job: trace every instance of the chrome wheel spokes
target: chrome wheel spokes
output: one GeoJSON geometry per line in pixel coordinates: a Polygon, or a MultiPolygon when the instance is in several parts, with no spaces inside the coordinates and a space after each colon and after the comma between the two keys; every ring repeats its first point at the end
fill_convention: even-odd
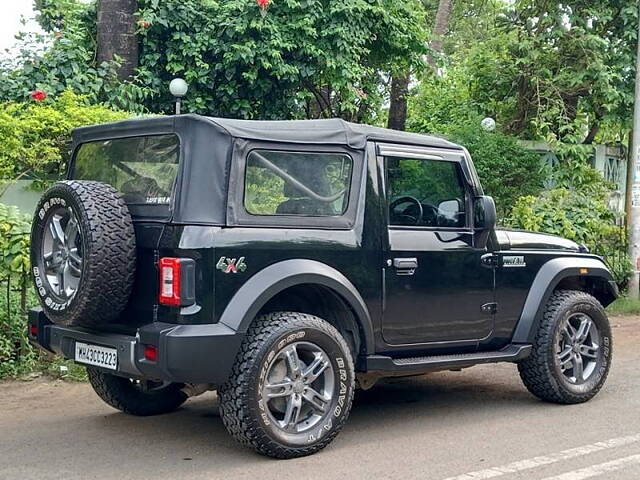
{"type": "Polygon", "coordinates": [[[79,285],[83,264],[78,220],[71,208],[57,208],[49,217],[45,226],[43,245],[43,256],[46,278],[53,293],[65,301],[69,301],[74,297],[79,285]]]}
{"type": "Polygon", "coordinates": [[[556,349],[556,361],[561,372],[571,383],[580,384],[588,380],[595,373],[600,351],[600,337],[597,327],[591,318],[583,313],[576,313],[571,315],[566,319],[561,331],[556,349]]]}
{"type": "Polygon", "coordinates": [[[268,412],[280,429],[288,433],[299,433],[315,426],[328,411],[335,389],[334,375],[333,368],[327,355],[320,347],[308,342],[296,342],[286,347],[278,353],[270,363],[262,390],[262,395],[267,405],[268,412]]]}

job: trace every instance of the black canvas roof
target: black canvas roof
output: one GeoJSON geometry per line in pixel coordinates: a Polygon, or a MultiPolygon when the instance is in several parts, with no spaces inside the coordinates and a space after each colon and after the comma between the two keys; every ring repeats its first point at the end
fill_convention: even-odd
{"type": "Polygon", "coordinates": [[[136,118],[107,124],[84,127],[74,130],[74,141],[79,142],[98,137],[104,138],[135,135],[155,128],[166,129],[173,129],[180,125],[197,123],[211,126],[231,137],[252,140],[305,144],[326,144],[343,145],[355,149],[364,149],[367,140],[423,146],[438,147],[460,150],[461,147],[440,137],[399,131],[347,122],[341,119],[265,121],[261,120],[243,120],[208,117],[191,114],[176,116],[161,116],[136,118]]]}
{"type": "Polygon", "coordinates": [[[222,118],[204,117],[208,121],[214,123],[229,133],[232,137],[265,141],[274,141],[288,143],[321,144],[335,144],[348,146],[355,149],[364,148],[367,140],[373,140],[394,143],[401,143],[414,145],[460,149],[461,147],[442,138],[426,135],[405,132],[347,122],[341,119],[264,121],[260,120],[241,120],[222,118]]]}
{"type": "MultiPolygon", "coordinates": [[[[77,128],[72,132],[74,152],[81,143],[117,138],[176,133],[180,138],[181,158],[190,158],[183,163],[177,181],[177,193],[171,208],[173,222],[191,224],[209,224],[224,225],[226,217],[228,179],[234,150],[248,143],[240,140],[272,142],[276,144],[306,144],[315,149],[320,145],[331,145],[336,148],[351,150],[354,157],[362,157],[368,140],[408,145],[446,148],[461,151],[462,147],[437,137],[397,131],[351,123],[338,119],[282,121],[256,121],[215,118],[189,114],[185,115],[135,118],[113,123],[77,128]]],[[[68,178],[73,178],[73,160],[69,165],[68,178]]]]}

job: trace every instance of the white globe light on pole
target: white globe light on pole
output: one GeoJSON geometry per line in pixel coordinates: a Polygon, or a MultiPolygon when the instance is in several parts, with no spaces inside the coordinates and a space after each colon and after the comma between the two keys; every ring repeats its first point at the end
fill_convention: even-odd
{"type": "Polygon", "coordinates": [[[174,78],[170,83],[169,88],[170,92],[174,97],[176,101],[176,115],[179,115],[181,112],[181,103],[182,99],[186,94],[188,90],[188,84],[184,79],[180,78],[174,78]]]}
{"type": "Polygon", "coordinates": [[[496,123],[494,119],[490,117],[485,117],[481,122],[481,128],[487,132],[491,132],[495,130],[496,128],[496,123]]]}

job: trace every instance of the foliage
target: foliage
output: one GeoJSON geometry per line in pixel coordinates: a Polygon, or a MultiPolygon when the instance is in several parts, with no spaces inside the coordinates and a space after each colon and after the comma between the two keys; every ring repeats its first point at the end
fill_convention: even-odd
{"type": "Polygon", "coordinates": [[[23,215],[14,207],[10,207],[0,204],[0,284],[3,288],[0,297],[0,377],[8,375],[17,375],[29,369],[35,360],[35,355],[26,338],[25,317],[26,306],[30,297],[28,276],[29,268],[29,243],[30,221],[28,217],[23,215]]]}
{"type": "Polygon", "coordinates": [[[71,129],[79,126],[119,120],[131,115],[121,111],[114,111],[102,105],[87,105],[86,99],[66,90],[56,98],[49,97],[41,102],[8,102],[0,105],[0,142],[3,147],[0,151],[0,179],[15,179],[25,176],[36,178],[58,177],[66,170],[71,129]]]}
{"type": "Polygon", "coordinates": [[[28,100],[32,90],[39,89],[44,91],[49,95],[57,95],[69,89],[85,97],[91,103],[102,102],[112,107],[134,111],[142,111],[140,100],[149,93],[132,83],[119,83],[116,74],[117,60],[97,65],[95,61],[95,3],[87,3],[74,0],[36,0],[35,5],[38,19],[46,34],[20,34],[17,53],[0,57],[0,101],[18,102],[28,100]]]}
{"type": "Polygon", "coordinates": [[[22,377],[44,372],[53,377],[75,380],[84,380],[84,369],[67,360],[40,352],[30,345],[27,338],[27,327],[26,312],[28,306],[37,304],[37,300],[32,288],[30,279],[29,238],[31,223],[30,217],[20,213],[16,207],[0,204],[0,379],[10,377],[22,377]]]}
{"type": "Polygon", "coordinates": [[[472,99],[469,90],[469,79],[462,68],[454,67],[443,75],[425,75],[420,84],[409,98],[408,104],[408,130],[418,132],[447,135],[455,129],[465,125],[479,124],[482,117],[472,99]]]}
{"type": "Polygon", "coordinates": [[[610,316],[629,316],[633,315],[635,316],[640,315],[640,300],[625,297],[621,297],[615,301],[606,308],[607,311],[610,316]]]}
{"type": "Polygon", "coordinates": [[[480,128],[478,119],[477,123],[465,126],[454,128],[449,136],[452,140],[465,146],[469,151],[486,194],[493,196],[495,200],[500,219],[505,218],[519,197],[529,195],[536,195],[542,190],[545,173],[541,167],[538,154],[527,150],[519,144],[514,137],[498,132],[487,132],[480,128]]]}
{"type": "MultiPolygon", "coordinates": [[[[142,0],[140,16],[152,24],[142,32],[139,82],[157,92],[163,92],[170,78],[181,75],[190,83],[190,91],[186,100],[186,110],[245,118],[309,118],[335,116],[361,120],[370,119],[381,103],[382,72],[390,72],[399,65],[420,64],[425,42],[422,10],[418,1],[399,2],[388,0],[333,2],[314,0],[289,0],[273,3],[263,18],[255,3],[243,0],[217,1],[142,0]]],[[[152,110],[169,110],[170,98],[165,94],[156,96],[148,105],[152,110]]]]}
{"type": "Polygon", "coordinates": [[[0,99],[16,101],[27,98],[29,92],[37,87],[54,94],[68,88],[87,95],[90,100],[129,110],[171,111],[172,101],[167,86],[171,78],[182,76],[190,83],[190,89],[185,101],[185,111],[245,118],[311,118],[335,116],[363,121],[375,119],[383,103],[389,73],[408,66],[421,67],[426,47],[424,12],[420,0],[351,0],[344,2],[329,2],[325,0],[285,0],[273,3],[264,17],[255,2],[244,0],[217,1],[213,0],[139,0],[140,65],[137,76],[130,81],[118,83],[114,74],[115,63],[95,65],[96,2],[37,0],[38,19],[48,33],[44,38],[25,38],[17,59],[0,64],[0,99]]]}
{"type": "MultiPolygon", "coordinates": [[[[578,143],[604,139],[598,135],[599,129],[616,123],[619,132],[628,129],[633,99],[633,69],[629,66],[634,64],[638,13],[637,0],[574,1],[569,4],[528,0],[518,0],[498,14],[492,47],[502,43],[507,55],[489,54],[490,62],[480,61],[469,62],[471,76],[484,81],[478,83],[473,98],[486,97],[495,100],[498,119],[513,133],[529,138],[578,143]],[[489,70],[490,76],[482,75],[489,70]]],[[[621,140],[619,135],[608,140],[621,140]]]]}
{"type": "Polygon", "coordinates": [[[603,256],[607,259],[617,281],[621,284],[625,283],[631,271],[631,265],[626,253],[626,241],[624,229],[615,224],[616,216],[608,205],[608,197],[610,186],[597,171],[582,160],[572,162],[562,162],[552,175],[556,187],[537,196],[524,196],[518,199],[508,219],[508,223],[513,227],[559,235],[588,246],[592,252],[603,256]]]}

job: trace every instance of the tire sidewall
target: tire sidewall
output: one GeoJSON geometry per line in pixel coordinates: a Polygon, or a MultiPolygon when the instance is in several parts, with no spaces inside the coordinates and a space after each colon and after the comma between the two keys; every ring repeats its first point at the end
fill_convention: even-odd
{"type": "Polygon", "coordinates": [[[256,361],[251,369],[248,396],[249,403],[256,429],[270,440],[287,448],[309,448],[335,435],[349,415],[355,386],[353,362],[349,351],[330,335],[323,331],[309,326],[299,326],[276,334],[265,343],[256,356],[256,361]],[[318,345],[327,355],[333,368],[335,387],[333,398],[325,416],[312,429],[296,434],[285,433],[274,424],[267,411],[267,403],[263,396],[263,386],[271,362],[279,352],[290,344],[303,341],[318,345]]]}
{"type": "Polygon", "coordinates": [[[43,251],[42,253],[46,224],[58,208],[70,208],[77,219],[80,238],[82,243],[83,259],[90,256],[90,244],[87,240],[85,228],[86,223],[85,212],[78,205],[72,191],[64,187],[64,183],[59,183],[50,188],[43,196],[37,206],[32,227],[31,240],[31,256],[32,272],[35,285],[35,289],[40,301],[48,316],[63,320],[74,308],[78,301],[82,297],[85,284],[87,263],[83,261],[78,289],[71,300],[67,301],[62,300],[52,292],[45,274],[43,251]]]}
{"type": "Polygon", "coordinates": [[[581,299],[562,307],[556,316],[554,324],[553,339],[549,346],[548,357],[550,367],[560,389],[571,395],[581,396],[592,395],[600,389],[606,379],[611,362],[612,352],[612,338],[610,325],[606,314],[600,305],[581,299]],[[576,313],[584,313],[592,319],[600,336],[600,349],[595,371],[586,382],[579,384],[571,383],[562,372],[556,360],[556,347],[562,334],[562,327],[569,317],[576,313]]]}

